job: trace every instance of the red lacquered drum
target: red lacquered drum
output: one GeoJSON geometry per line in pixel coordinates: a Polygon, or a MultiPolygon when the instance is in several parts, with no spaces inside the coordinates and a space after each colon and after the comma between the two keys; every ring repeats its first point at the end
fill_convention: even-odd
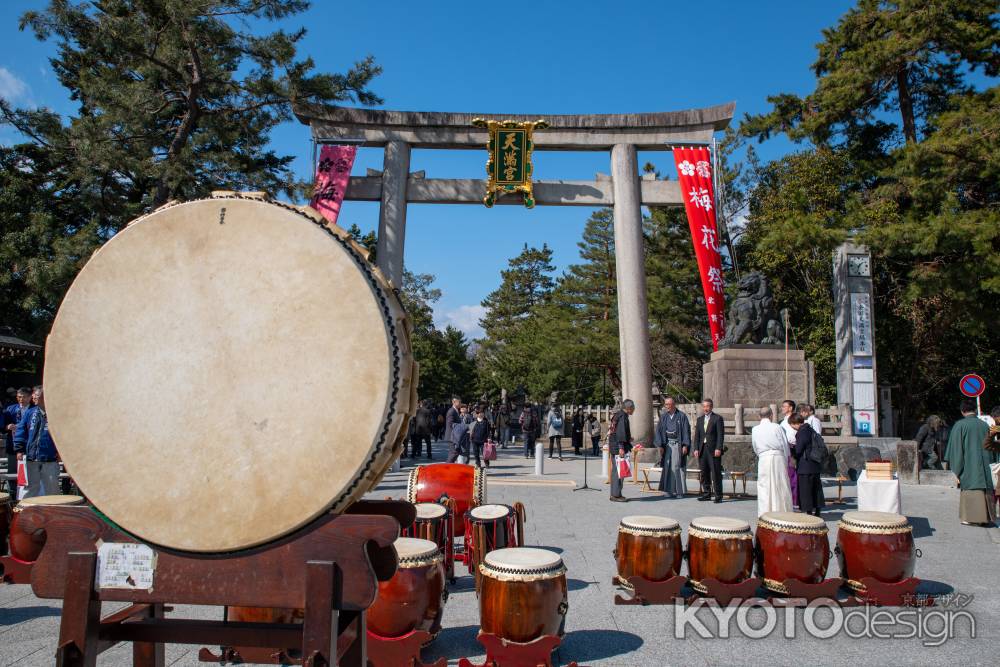
{"type": "Polygon", "coordinates": [[[407,489],[407,500],[412,503],[439,502],[444,498],[453,499],[456,504],[453,519],[454,537],[464,536],[464,516],[467,511],[486,502],[486,477],[480,468],[464,464],[439,463],[414,467],[410,472],[407,489]]]}
{"type": "Polygon", "coordinates": [[[0,493],[0,555],[7,555],[7,543],[11,514],[11,499],[9,494],[5,493],[0,493]]]}
{"type": "Polygon", "coordinates": [[[620,522],[616,548],[614,552],[620,583],[627,588],[632,588],[627,581],[629,577],[638,576],[651,581],[661,582],[678,575],[681,569],[682,557],[681,531],[679,522],[662,516],[625,516],[620,522]]]}
{"type": "Polygon", "coordinates": [[[707,590],[701,581],[712,578],[726,584],[735,584],[747,579],[752,575],[753,559],[753,538],[749,524],[741,520],[723,517],[700,517],[691,521],[688,533],[689,574],[691,587],[705,594],[707,590]]]}
{"type": "Polygon", "coordinates": [[[39,506],[74,505],[84,505],[84,498],[73,495],[51,495],[49,496],[38,496],[21,500],[13,509],[13,514],[10,526],[10,555],[24,562],[34,562],[40,554],[44,546],[46,539],[44,530],[29,533],[18,527],[19,514],[28,507],[39,506]]]}
{"type": "Polygon", "coordinates": [[[757,574],[762,577],[766,588],[779,593],[789,593],[783,584],[788,578],[811,584],[819,583],[825,580],[830,558],[827,524],[820,518],[808,514],[787,512],[767,512],[758,519],[756,535],[757,574]]]}
{"type": "Polygon", "coordinates": [[[559,555],[548,550],[532,548],[509,548],[496,550],[486,555],[480,566],[482,577],[482,590],[479,600],[481,619],[481,630],[512,642],[527,643],[546,635],[562,636],[568,604],[568,597],[565,568],[559,555]]]}
{"type": "Polygon", "coordinates": [[[837,555],[842,577],[852,589],[862,592],[866,589],[860,582],[861,578],[872,577],[883,583],[897,583],[912,576],[915,568],[916,551],[912,535],[912,527],[905,516],[892,513],[872,511],[846,512],[838,523],[837,555]]]}
{"type": "Polygon", "coordinates": [[[398,558],[398,569],[390,581],[379,582],[378,594],[374,603],[367,612],[368,630],[382,637],[399,637],[416,630],[428,631],[434,639],[440,630],[445,598],[445,572],[443,555],[436,544],[428,540],[403,537],[396,539],[395,546],[398,558]]]}

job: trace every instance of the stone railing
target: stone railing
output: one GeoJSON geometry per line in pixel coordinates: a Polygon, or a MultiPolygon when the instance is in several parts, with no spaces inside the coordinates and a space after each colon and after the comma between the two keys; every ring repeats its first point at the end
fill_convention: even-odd
{"type": "MultiPolygon", "coordinates": [[[[843,405],[816,409],[816,416],[820,420],[824,437],[852,437],[852,415],[849,405],[843,405]]],[[[725,422],[727,435],[748,435],[753,427],[760,423],[759,408],[745,408],[739,403],[733,408],[719,408],[714,411],[721,416],[725,422]]],[[[679,404],[678,408],[687,414],[692,423],[701,413],[701,404],[679,404]]],[[[777,416],[781,414],[777,405],[771,405],[771,410],[777,416]]]]}

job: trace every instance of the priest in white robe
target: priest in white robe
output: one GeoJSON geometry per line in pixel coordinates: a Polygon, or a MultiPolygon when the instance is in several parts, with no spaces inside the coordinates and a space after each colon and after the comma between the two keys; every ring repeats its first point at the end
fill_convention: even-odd
{"type": "Polygon", "coordinates": [[[751,430],[752,446],[758,458],[757,492],[758,508],[758,516],[768,512],[792,512],[792,499],[788,468],[790,452],[787,438],[782,427],[773,422],[773,412],[768,406],[760,409],[760,423],[751,430]]]}

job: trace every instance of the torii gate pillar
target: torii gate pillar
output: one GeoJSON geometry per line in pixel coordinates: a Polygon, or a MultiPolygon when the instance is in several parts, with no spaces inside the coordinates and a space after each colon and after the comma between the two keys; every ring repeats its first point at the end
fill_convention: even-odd
{"type": "Polygon", "coordinates": [[[635,412],[629,421],[633,440],[650,446],[653,438],[651,355],[650,346],[641,205],[640,179],[638,171],[636,146],[632,144],[616,144],[611,150],[611,165],[614,199],[614,227],[616,272],[618,292],[618,315],[623,399],[632,399],[636,405],[635,412]]]}

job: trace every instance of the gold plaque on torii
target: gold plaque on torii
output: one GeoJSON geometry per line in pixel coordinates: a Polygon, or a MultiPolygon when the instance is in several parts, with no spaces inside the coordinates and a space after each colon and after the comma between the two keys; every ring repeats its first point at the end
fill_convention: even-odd
{"type": "Polygon", "coordinates": [[[473,121],[474,126],[487,128],[489,135],[487,146],[489,156],[487,164],[488,181],[486,194],[483,201],[487,207],[492,207],[499,196],[520,192],[524,194],[524,204],[526,208],[533,208],[535,204],[533,193],[532,170],[533,133],[535,129],[543,129],[549,126],[546,121],[520,122],[510,120],[500,121],[478,118],[473,121]]]}

